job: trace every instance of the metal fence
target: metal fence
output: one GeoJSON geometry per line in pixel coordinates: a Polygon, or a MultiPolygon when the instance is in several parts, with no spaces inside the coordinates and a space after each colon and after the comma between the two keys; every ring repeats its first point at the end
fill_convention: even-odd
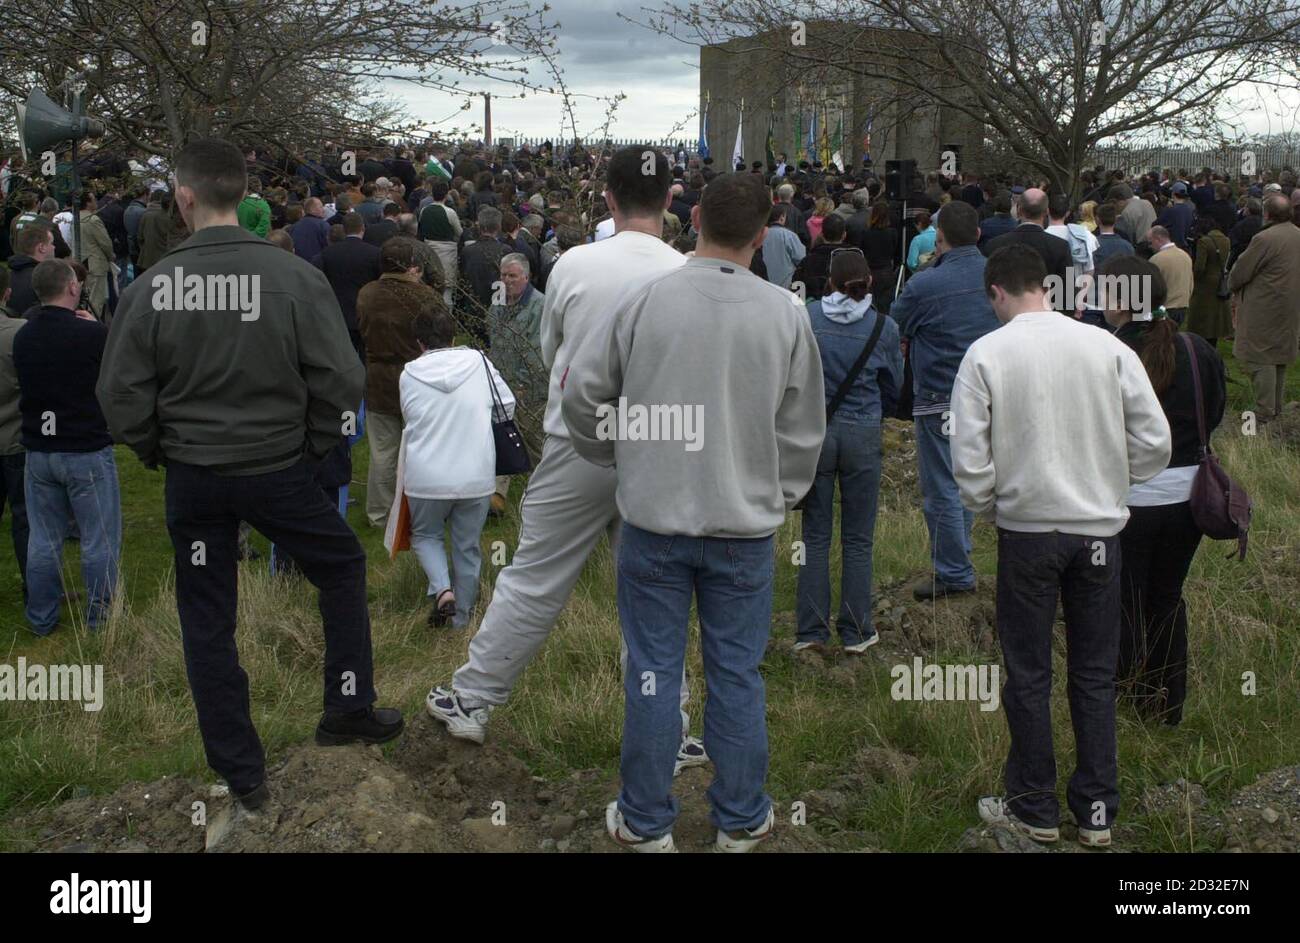
{"type": "Polygon", "coordinates": [[[1132,173],[1166,168],[1183,169],[1193,172],[1205,167],[1235,175],[1240,174],[1251,176],[1260,171],[1300,167],[1300,148],[1271,145],[1267,146],[1236,145],[1217,148],[1172,148],[1168,147],[1134,148],[1097,148],[1089,157],[1089,164],[1101,164],[1107,169],[1123,169],[1132,173]]]}
{"type": "MultiPolygon", "coordinates": [[[[616,148],[635,145],[641,145],[659,148],[695,152],[699,142],[694,139],[683,139],[609,138],[592,137],[581,139],[582,146],[590,150],[595,149],[603,145],[610,148],[616,148]]],[[[524,138],[496,137],[493,144],[516,148],[527,146],[535,149],[548,141],[555,150],[567,149],[573,145],[573,139],[544,138],[528,137],[524,138]]]]}

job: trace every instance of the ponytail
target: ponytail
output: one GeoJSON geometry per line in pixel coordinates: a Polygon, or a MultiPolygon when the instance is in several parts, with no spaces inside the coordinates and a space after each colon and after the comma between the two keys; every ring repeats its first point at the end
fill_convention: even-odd
{"type": "MultiPolygon", "coordinates": [[[[1145,337],[1140,357],[1157,396],[1162,397],[1172,383],[1174,373],[1175,341],[1178,330],[1177,326],[1168,316],[1158,316],[1153,322],[1145,337]]],[[[1164,309],[1160,308],[1156,314],[1162,315],[1164,309]]]]}

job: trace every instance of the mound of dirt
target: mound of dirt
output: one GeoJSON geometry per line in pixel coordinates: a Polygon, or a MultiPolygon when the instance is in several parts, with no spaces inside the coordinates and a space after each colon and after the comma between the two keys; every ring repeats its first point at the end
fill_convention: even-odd
{"type": "MultiPolygon", "coordinates": [[[[604,807],[617,793],[617,780],[598,770],[579,771],[555,782],[532,776],[521,761],[493,743],[481,747],[453,739],[428,717],[418,716],[389,751],[374,746],[318,747],[311,743],[294,747],[267,771],[271,800],[254,814],[235,806],[225,787],[170,776],[148,784],[130,783],[107,796],[78,798],[25,816],[37,836],[34,850],[48,852],[485,852],[619,852],[605,834],[604,807]]],[[[706,767],[687,770],[675,783],[682,810],[673,835],[681,851],[709,851],[715,838],[705,794],[713,773],[706,767]]],[[[807,824],[794,825],[786,803],[777,802],[778,828],[765,851],[828,851],[815,811],[807,811],[807,824]]],[[[863,760],[871,775],[892,775],[888,769],[909,767],[906,759],[883,756],[863,760]]],[[[845,837],[832,823],[837,848],[845,847],[845,837]]]]}
{"type": "Polygon", "coordinates": [[[1294,853],[1300,851],[1300,767],[1285,767],[1260,775],[1254,783],[1236,792],[1222,815],[1203,817],[1203,826],[1223,840],[1223,850],[1230,852],[1271,852],[1294,853]]]}

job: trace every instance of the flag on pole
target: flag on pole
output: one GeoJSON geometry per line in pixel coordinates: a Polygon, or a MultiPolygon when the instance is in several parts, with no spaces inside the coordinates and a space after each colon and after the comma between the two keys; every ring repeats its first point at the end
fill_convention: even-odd
{"type": "Polygon", "coordinates": [[[792,152],[795,156],[795,160],[796,164],[804,158],[803,118],[802,111],[802,103],[800,102],[797,108],[796,127],[796,133],[794,145],[792,152]]]}
{"type": "Polygon", "coordinates": [[[816,159],[817,125],[817,110],[815,104],[813,105],[806,142],[806,147],[802,158],[810,162],[816,159]]]}
{"type": "Polygon", "coordinates": [[[736,137],[733,149],[732,161],[733,169],[737,162],[743,159],[743,117],[744,103],[742,98],[741,103],[736,137]]]}
{"type": "Polygon", "coordinates": [[[843,172],[844,166],[842,154],[843,142],[843,113],[841,109],[839,115],[836,130],[831,143],[831,162],[843,172]]]}
{"type": "Polygon", "coordinates": [[[697,150],[701,159],[708,158],[710,155],[708,141],[708,119],[709,111],[710,97],[707,92],[701,120],[701,125],[697,150]]]}
{"type": "Polygon", "coordinates": [[[771,107],[765,145],[765,158],[768,168],[776,168],[776,159],[774,147],[773,133],[774,121],[774,100],[771,107]]]}
{"type": "Polygon", "coordinates": [[[869,111],[864,129],[862,142],[863,146],[863,155],[864,161],[870,158],[871,140],[871,133],[874,115],[869,111]]]}
{"type": "Polygon", "coordinates": [[[824,167],[829,164],[831,157],[829,137],[827,127],[828,119],[828,115],[823,115],[818,140],[818,158],[824,167]]]}

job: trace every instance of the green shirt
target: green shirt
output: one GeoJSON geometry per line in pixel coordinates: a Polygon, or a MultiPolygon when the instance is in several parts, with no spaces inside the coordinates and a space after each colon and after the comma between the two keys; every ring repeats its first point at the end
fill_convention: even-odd
{"type": "Polygon", "coordinates": [[[262,238],[266,238],[270,230],[271,220],[271,213],[269,205],[264,199],[257,195],[248,195],[242,200],[237,209],[237,216],[240,226],[246,230],[262,238]]]}

